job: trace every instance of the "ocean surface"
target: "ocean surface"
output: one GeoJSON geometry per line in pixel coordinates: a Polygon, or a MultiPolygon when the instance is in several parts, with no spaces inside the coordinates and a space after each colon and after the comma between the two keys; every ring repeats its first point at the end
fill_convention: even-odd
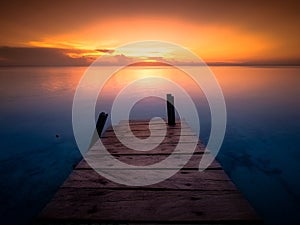
{"type": "MultiPolygon", "coordinates": [[[[300,79],[300,67],[211,67],[223,91],[227,110],[227,128],[223,144],[217,158],[229,176],[254,208],[267,224],[300,224],[300,79]]],[[[0,193],[0,224],[28,224],[47,203],[81,158],[72,130],[72,103],[76,87],[86,69],[85,67],[1,67],[0,71],[0,193]]],[[[128,96],[157,92],[169,93],[173,91],[168,85],[155,81],[155,77],[166,77],[178,83],[193,99],[199,112],[201,128],[200,137],[204,142],[208,141],[210,130],[210,112],[206,98],[200,88],[183,72],[163,67],[131,67],[115,74],[107,83],[101,92],[97,101],[95,118],[100,111],[110,112],[111,105],[118,92],[133,80],[153,76],[152,80],[145,79],[143,84],[128,92],[128,96]]],[[[155,116],[165,117],[165,104],[163,100],[149,96],[136,104],[130,114],[131,119],[151,118],[155,116]]],[[[177,93],[173,93],[178,104],[181,100],[177,93]]]]}

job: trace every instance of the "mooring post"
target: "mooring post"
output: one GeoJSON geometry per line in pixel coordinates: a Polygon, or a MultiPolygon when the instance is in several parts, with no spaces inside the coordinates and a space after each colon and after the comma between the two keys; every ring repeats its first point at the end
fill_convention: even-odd
{"type": "Polygon", "coordinates": [[[99,137],[101,137],[101,134],[103,130],[105,124],[108,116],[109,115],[104,112],[101,112],[99,115],[96,126],[96,129],[99,137]]]}
{"type": "Polygon", "coordinates": [[[167,94],[167,107],[168,121],[168,125],[175,125],[175,115],[174,100],[174,96],[170,95],[172,94],[167,94]]]}

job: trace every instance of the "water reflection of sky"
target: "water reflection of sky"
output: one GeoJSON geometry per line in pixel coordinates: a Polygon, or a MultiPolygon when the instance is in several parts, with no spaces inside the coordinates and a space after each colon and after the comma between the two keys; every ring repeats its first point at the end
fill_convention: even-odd
{"type": "MultiPolygon", "coordinates": [[[[221,151],[218,158],[226,171],[253,206],[269,224],[278,224],[299,221],[300,199],[299,163],[300,157],[299,149],[300,107],[299,93],[300,68],[212,67],[223,90],[227,106],[228,120],[226,135],[221,151]]],[[[0,74],[1,126],[0,135],[1,139],[0,170],[0,199],[7,204],[2,204],[0,210],[3,221],[9,221],[13,224],[26,222],[40,210],[71,171],[73,165],[81,159],[73,137],[71,119],[72,100],[76,86],[85,69],[79,67],[43,68],[29,68],[1,68],[0,74]]],[[[194,99],[200,116],[201,128],[201,138],[206,142],[210,129],[210,114],[207,102],[203,94],[193,81],[180,71],[169,68],[146,68],[130,67],[114,75],[104,88],[98,99],[96,112],[105,111],[109,112],[112,100],[116,95],[127,83],[136,78],[151,76],[163,76],[178,82],[194,99]]],[[[132,118],[139,119],[165,115],[165,102],[156,98],[146,98],[138,103],[133,109],[131,114],[132,118]]],[[[155,81],[147,82],[133,90],[131,94],[137,94],[149,90],[172,91],[155,81]]],[[[180,103],[180,95],[174,100],[180,103]]]]}

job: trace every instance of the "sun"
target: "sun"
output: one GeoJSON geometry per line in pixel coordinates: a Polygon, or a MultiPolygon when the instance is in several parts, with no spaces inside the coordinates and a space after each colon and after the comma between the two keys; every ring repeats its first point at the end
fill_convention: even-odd
{"type": "Polygon", "coordinates": [[[155,63],[159,61],[152,59],[146,59],[144,60],[143,61],[143,62],[150,63],[155,63]]]}

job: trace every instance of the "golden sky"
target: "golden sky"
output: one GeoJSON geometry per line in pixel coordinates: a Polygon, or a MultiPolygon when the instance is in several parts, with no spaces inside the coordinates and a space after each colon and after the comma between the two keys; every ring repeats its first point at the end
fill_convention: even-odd
{"type": "Polygon", "coordinates": [[[89,63],[98,56],[108,52],[114,57],[114,48],[129,42],[145,40],[158,40],[172,42],[183,46],[193,51],[207,63],[233,63],[300,64],[300,46],[299,42],[300,28],[300,4],[295,1],[204,1],[190,0],[182,1],[174,0],[144,1],[140,0],[128,1],[74,1],[26,1],[26,3],[15,1],[7,1],[1,3],[0,18],[1,37],[0,42],[0,65],[11,64],[45,64],[54,65],[60,62],[67,65],[89,63]]]}

